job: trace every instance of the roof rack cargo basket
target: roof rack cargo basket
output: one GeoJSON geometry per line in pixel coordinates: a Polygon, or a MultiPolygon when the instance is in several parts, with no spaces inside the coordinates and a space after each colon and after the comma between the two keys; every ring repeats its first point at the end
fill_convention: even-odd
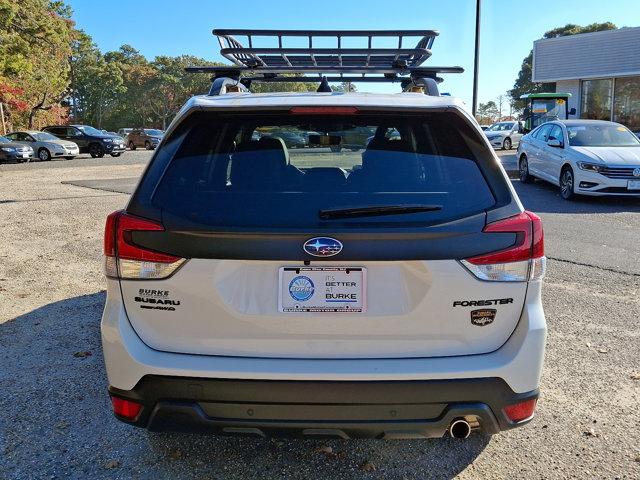
{"type": "Polygon", "coordinates": [[[438,73],[463,73],[462,67],[425,67],[421,65],[431,56],[431,49],[438,32],[434,30],[378,30],[374,31],[342,30],[265,30],[243,29],[213,29],[221,47],[220,54],[234,64],[227,66],[201,66],[187,67],[186,71],[211,73],[213,82],[210,94],[215,95],[225,92],[234,82],[236,86],[228,91],[247,91],[252,82],[322,82],[319,91],[325,91],[329,82],[400,82],[405,90],[415,86],[431,95],[438,95],[437,83],[442,81],[438,73]],[[363,43],[359,48],[345,47],[345,43],[350,44],[363,43]],[[236,37],[246,37],[246,47],[236,37]],[[377,47],[373,44],[384,43],[385,47],[377,47]],[[267,47],[257,45],[258,43],[272,45],[267,47]]]}

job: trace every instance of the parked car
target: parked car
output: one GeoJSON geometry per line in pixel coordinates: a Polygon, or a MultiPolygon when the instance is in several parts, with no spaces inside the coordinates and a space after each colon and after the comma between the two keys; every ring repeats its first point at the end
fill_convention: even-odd
{"type": "Polygon", "coordinates": [[[563,120],[545,123],[523,137],[517,152],[519,167],[520,180],[525,183],[531,182],[534,178],[539,178],[559,186],[561,197],[567,200],[572,199],[576,195],[609,195],[640,196],[640,140],[624,126],[614,122],[594,120],[563,120]]]}
{"type": "Polygon", "coordinates": [[[484,131],[487,138],[492,147],[505,150],[509,150],[513,147],[519,145],[520,140],[524,132],[524,122],[518,121],[504,121],[500,122],[496,122],[485,130],[484,131]]]}
{"type": "Polygon", "coordinates": [[[102,132],[114,138],[120,143],[125,144],[125,139],[117,133],[116,132],[108,131],[103,129],[102,132]]]}
{"type": "Polygon", "coordinates": [[[154,149],[158,146],[162,139],[164,134],[163,130],[151,129],[133,129],[127,136],[127,145],[132,151],[139,147],[143,147],[148,150],[154,149]]]}
{"type": "Polygon", "coordinates": [[[1,135],[0,138],[0,161],[16,161],[17,163],[28,162],[33,158],[34,154],[33,148],[29,146],[14,141],[1,135]]]}
{"type": "Polygon", "coordinates": [[[48,161],[55,157],[63,157],[70,160],[79,154],[79,148],[77,144],[73,142],[60,139],[50,133],[41,131],[24,130],[13,132],[6,136],[12,140],[32,147],[37,158],[42,161],[48,161]]]}
{"type": "MultiPolygon", "coordinates": [[[[339,135],[341,138],[340,144],[336,146],[331,146],[331,151],[338,152],[344,148],[353,151],[357,151],[366,147],[370,139],[375,132],[375,130],[368,126],[360,126],[358,127],[338,132],[333,132],[332,135],[339,135]]],[[[388,134],[391,135],[398,133],[396,132],[388,134]]]]}
{"type": "Polygon", "coordinates": [[[527,424],[534,416],[545,347],[546,325],[540,294],[545,265],[541,219],[524,210],[506,175],[461,101],[448,97],[413,94],[320,94],[313,92],[263,96],[245,93],[226,100],[213,95],[193,97],[179,112],[125,208],[108,216],[104,238],[107,296],[101,326],[103,351],[114,413],[121,422],[153,430],[204,431],[262,436],[282,435],[386,438],[468,436],[473,427],[490,434],[527,424]],[[292,128],[328,134],[366,128],[375,133],[361,155],[337,155],[322,149],[291,150],[281,138],[252,135],[256,131],[281,131],[292,128]]]}
{"type": "Polygon", "coordinates": [[[127,135],[134,129],[132,128],[120,128],[119,130],[118,128],[117,134],[121,137],[126,140],[127,135]]]}
{"type": "Polygon", "coordinates": [[[280,138],[283,140],[287,148],[303,148],[308,145],[307,140],[302,134],[291,131],[283,130],[277,131],[272,131],[265,135],[280,138]]]}
{"type": "Polygon", "coordinates": [[[114,157],[118,157],[126,150],[124,144],[120,143],[110,135],[105,134],[99,130],[87,125],[68,125],[64,126],[49,126],[42,129],[47,132],[61,139],[71,141],[77,144],[81,153],[88,153],[94,158],[102,158],[106,153],[114,157]]]}

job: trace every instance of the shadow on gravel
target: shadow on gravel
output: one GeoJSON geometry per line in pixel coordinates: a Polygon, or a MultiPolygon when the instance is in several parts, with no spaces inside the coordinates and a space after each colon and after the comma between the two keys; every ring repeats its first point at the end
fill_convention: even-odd
{"type": "Polygon", "coordinates": [[[312,479],[387,478],[452,478],[473,463],[490,441],[489,437],[477,434],[464,441],[452,439],[397,441],[359,440],[268,440],[200,435],[150,433],[118,422],[111,413],[100,343],[99,322],[105,298],[104,291],[48,304],[0,325],[0,478],[141,478],[145,479],[182,478],[308,478],[312,479]]]}
{"type": "Polygon", "coordinates": [[[559,187],[537,179],[533,184],[524,184],[517,180],[512,180],[513,185],[516,190],[521,201],[526,209],[538,213],[584,214],[599,213],[640,212],[640,197],[633,198],[629,197],[601,197],[579,196],[574,200],[570,201],[563,200],[559,194],[559,187]]]}
{"type": "Polygon", "coordinates": [[[139,180],[139,177],[129,177],[127,178],[101,179],[91,180],[78,180],[62,181],[61,183],[93,189],[119,193],[132,194],[139,180]]]}

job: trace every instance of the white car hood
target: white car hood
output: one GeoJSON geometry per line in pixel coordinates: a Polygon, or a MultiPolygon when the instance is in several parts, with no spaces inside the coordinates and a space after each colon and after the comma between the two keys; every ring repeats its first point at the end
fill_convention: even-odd
{"type": "Polygon", "coordinates": [[[506,137],[509,132],[505,131],[494,131],[488,132],[486,131],[484,132],[487,138],[489,139],[501,137],[506,137]]]}
{"type": "Polygon", "coordinates": [[[640,146],[636,147],[591,147],[577,146],[571,148],[574,150],[593,159],[598,160],[611,165],[621,165],[640,166],[640,146]]]}

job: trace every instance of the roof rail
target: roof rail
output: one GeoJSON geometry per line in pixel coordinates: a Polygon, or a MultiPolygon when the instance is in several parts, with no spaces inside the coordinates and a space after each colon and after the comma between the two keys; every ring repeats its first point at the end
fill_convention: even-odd
{"type": "MultiPolygon", "coordinates": [[[[229,66],[197,66],[185,68],[190,72],[211,73],[214,81],[220,78],[228,78],[248,88],[254,82],[400,82],[405,90],[414,87],[426,89],[426,94],[437,95],[437,83],[442,81],[438,73],[460,73],[464,71],[461,67],[425,67],[421,66],[431,55],[431,48],[438,32],[434,30],[394,30],[372,31],[340,30],[284,30],[214,29],[213,34],[217,36],[221,48],[220,53],[234,64],[229,66]],[[366,48],[344,48],[344,39],[354,37],[366,40],[366,48]],[[374,48],[373,43],[378,37],[386,37],[385,44],[394,43],[395,47],[374,48]],[[326,37],[335,39],[336,47],[314,46],[315,37],[323,37],[322,45],[333,42],[326,37]],[[260,37],[261,42],[277,44],[277,48],[256,46],[256,37],[260,37]],[[285,43],[292,43],[295,37],[299,46],[301,37],[307,46],[286,47],[285,43]],[[418,38],[414,47],[406,47],[407,37],[418,38]],[[246,48],[235,36],[246,37],[246,48]],[[427,83],[420,79],[431,79],[427,83]]],[[[225,89],[212,87],[210,94],[215,95],[223,93],[225,89]]]]}

